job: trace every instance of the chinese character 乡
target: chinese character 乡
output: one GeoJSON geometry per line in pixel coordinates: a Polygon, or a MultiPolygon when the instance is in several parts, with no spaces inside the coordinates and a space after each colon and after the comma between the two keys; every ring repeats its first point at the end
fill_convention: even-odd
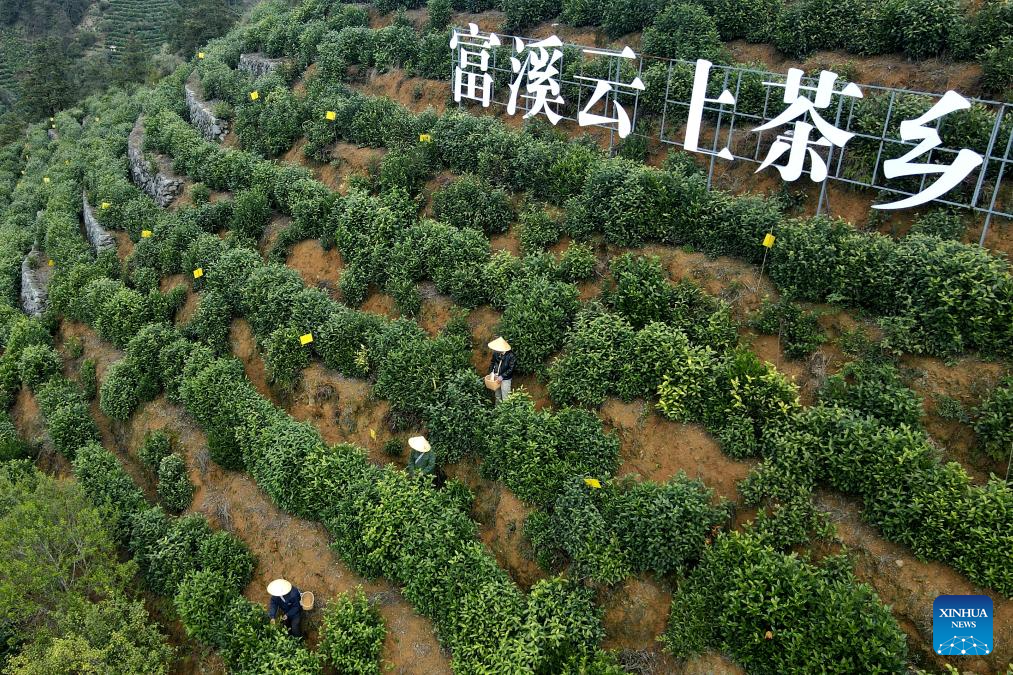
{"type": "MultiPolygon", "coordinates": [[[[595,82],[595,88],[588,102],[578,115],[578,125],[583,126],[593,126],[597,125],[608,126],[615,125],[620,138],[625,138],[631,133],[633,125],[628,113],[614,96],[611,101],[614,116],[603,115],[591,113],[591,109],[604,99],[604,105],[606,112],[610,102],[606,95],[612,92],[618,93],[619,87],[637,91],[644,91],[645,86],[639,77],[635,78],[632,83],[627,83],[580,76],[575,79],[595,82]]],[[[583,50],[585,54],[598,54],[635,60],[636,56],[631,48],[627,46],[620,53],[587,49],[583,50]]]]}
{"type": "Polygon", "coordinates": [[[983,156],[969,149],[961,149],[951,165],[942,165],[911,162],[917,157],[929,152],[942,143],[937,130],[926,125],[952,112],[970,108],[970,102],[950,89],[926,112],[916,119],[902,121],[900,125],[900,136],[903,141],[921,140],[914,148],[899,158],[886,160],[883,165],[884,176],[889,179],[901,176],[926,175],[932,173],[942,174],[933,184],[916,194],[901,200],[885,204],[873,205],[873,208],[889,210],[913,207],[938,198],[954,187],[983,162],[983,156]]]}
{"type": "MultiPolygon", "coordinates": [[[[563,104],[563,99],[560,94],[559,67],[563,54],[558,48],[562,46],[560,39],[554,35],[543,40],[535,42],[527,46],[527,55],[523,63],[516,55],[510,58],[512,70],[517,76],[509,86],[510,96],[507,108],[508,114],[515,114],[522,80],[526,80],[526,94],[521,97],[533,102],[524,119],[532,117],[542,111],[554,126],[562,117],[549,104],[563,104]]],[[[523,41],[515,36],[514,41],[516,54],[519,55],[526,50],[523,41]]]]}
{"type": "Polygon", "coordinates": [[[781,114],[753,130],[759,133],[794,121],[794,128],[776,138],[757,172],[774,165],[785,181],[795,181],[802,175],[807,155],[811,161],[810,177],[813,182],[822,182],[829,175],[826,162],[813,146],[820,148],[843,147],[855,135],[838,128],[823,119],[816,110],[828,108],[834,94],[856,98],[863,98],[862,92],[857,85],[850,83],[838,92],[833,89],[838,75],[830,71],[822,70],[816,87],[801,86],[803,71],[793,68],[788,71],[785,85],[767,82],[763,84],[785,87],[784,102],[789,105],[781,114]],[[788,157],[786,163],[782,165],[773,164],[786,153],[788,157]],[[815,96],[811,101],[801,90],[815,91],[815,96]],[[814,129],[821,135],[815,140],[810,140],[810,135],[814,129]],[[803,120],[807,115],[812,124],[803,120]]]}
{"type": "Polygon", "coordinates": [[[450,42],[450,48],[458,51],[457,63],[454,70],[454,100],[459,103],[464,99],[479,101],[483,107],[488,107],[492,96],[493,77],[488,73],[489,61],[489,49],[500,45],[500,41],[496,33],[480,34],[477,24],[469,23],[469,33],[460,33],[455,27],[450,42]]]}

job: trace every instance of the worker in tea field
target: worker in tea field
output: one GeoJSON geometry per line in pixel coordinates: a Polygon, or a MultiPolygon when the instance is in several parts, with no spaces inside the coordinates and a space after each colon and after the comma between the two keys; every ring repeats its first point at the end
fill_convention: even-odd
{"type": "Polygon", "coordinates": [[[410,456],[407,468],[409,474],[421,473],[422,475],[433,476],[436,474],[436,463],[434,454],[428,441],[422,436],[415,436],[408,439],[408,443],[411,450],[410,456]]]}
{"type": "Polygon", "coordinates": [[[303,608],[301,603],[302,593],[288,581],[284,579],[274,579],[266,588],[271,597],[268,614],[272,623],[276,621],[279,611],[283,616],[283,622],[288,629],[290,634],[295,637],[302,637],[301,621],[303,608]]]}
{"type": "Polygon", "coordinates": [[[516,357],[509,343],[502,337],[498,337],[487,345],[493,351],[490,367],[490,373],[486,378],[487,387],[494,390],[497,404],[509,396],[511,390],[513,370],[516,364],[516,357]]]}

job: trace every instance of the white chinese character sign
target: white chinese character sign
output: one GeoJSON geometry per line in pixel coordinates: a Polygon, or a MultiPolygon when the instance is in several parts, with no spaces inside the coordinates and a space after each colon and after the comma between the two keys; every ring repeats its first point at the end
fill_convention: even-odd
{"type": "Polygon", "coordinates": [[[950,90],[942,95],[897,90],[845,81],[837,73],[823,69],[814,78],[793,67],[783,76],[738,66],[717,65],[702,59],[692,62],[653,59],[667,65],[667,82],[652,78],[650,92],[639,74],[645,70],[644,59],[627,46],[616,50],[566,45],[555,35],[535,40],[480,31],[474,23],[465,30],[454,29],[449,43],[453,53],[452,91],[455,102],[504,107],[508,115],[522,114],[524,119],[541,118],[555,126],[567,120],[581,127],[602,127],[623,140],[637,132],[637,108],[641,93],[649,94],[655,116],[661,100],[659,141],[708,157],[713,174],[715,162],[755,162],[757,172],[774,169],[784,181],[793,182],[805,177],[821,187],[820,206],[828,179],[870,188],[891,196],[873,208],[888,210],[909,208],[934,202],[971,209],[985,214],[1013,218],[1006,200],[997,199],[1004,175],[1013,173],[1013,104],[971,101],[950,90]],[[995,117],[988,148],[946,147],[940,132],[949,119],[973,107],[995,117]],[[763,92],[762,106],[757,103],[757,89],[763,92]],[[865,162],[863,171],[855,171],[855,163],[865,162]]]}

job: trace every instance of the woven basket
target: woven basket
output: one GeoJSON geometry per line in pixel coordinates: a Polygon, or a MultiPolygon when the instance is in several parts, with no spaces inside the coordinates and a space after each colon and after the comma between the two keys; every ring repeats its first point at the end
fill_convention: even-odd
{"type": "Polygon", "coordinates": [[[315,597],[313,592],[306,591],[308,592],[302,592],[300,598],[300,605],[304,611],[308,611],[313,609],[315,601],[315,597]]]}
{"type": "Polygon", "coordinates": [[[496,391],[500,389],[502,381],[497,379],[494,374],[490,373],[484,377],[484,381],[485,385],[489,390],[496,391]]]}

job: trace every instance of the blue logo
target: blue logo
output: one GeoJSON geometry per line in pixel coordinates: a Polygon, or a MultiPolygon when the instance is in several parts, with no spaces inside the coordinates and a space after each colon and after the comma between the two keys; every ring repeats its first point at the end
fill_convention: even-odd
{"type": "Polygon", "coordinates": [[[990,654],[994,648],[993,639],[993,602],[990,597],[983,595],[940,595],[933,602],[933,635],[934,649],[937,654],[958,656],[985,655],[990,654]]]}

